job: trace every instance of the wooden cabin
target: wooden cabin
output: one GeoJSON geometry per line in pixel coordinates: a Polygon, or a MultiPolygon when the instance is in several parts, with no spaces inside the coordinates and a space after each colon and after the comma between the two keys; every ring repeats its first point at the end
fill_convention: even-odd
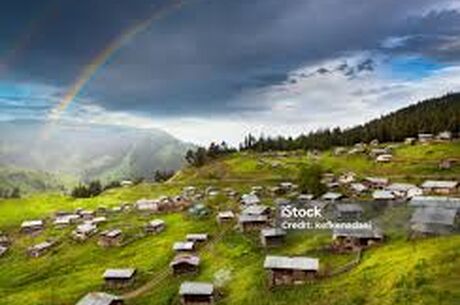
{"type": "Polygon", "coordinates": [[[83,223],[85,224],[78,225],[76,229],[72,232],[72,236],[74,240],[79,241],[84,241],[91,237],[92,236],[97,233],[97,227],[95,224],[89,223],[83,223]]]}
{"type": "Polygon", "coordinates": [[[104,272],[103,277],[105,283],[107,287],[116,289],[123,288],[133,285],[137,271],[133,268],[128,268],[126,269],[108,269],[104,272]]]}
{"type": "Polygon", "coordinates": [[[165,227],[165,223],[163,220],[159,219],[157,219],[150,221],[145,227],[145,232],[149,234],[156,234],[161,232],[164,231],[165,227]]]}
{"type": "Polygon", "coordinates": [[[207,305],[214,304],[214,288],[213,284],[209,283],[199,282],[185,282],[181,284],[179,291],[180,300],[182,305],[207,305]]]}
{"type": "Polygon", "coordinates": [[[114,230],[105,231],[101,232],[98,244],[103,247],[109,247],[120,246],[122,242],[123,238],[123,236],[122,231],[118,229],[114,229],[114,230]]]}
{"type": "Polygon", "coordinates": [[[121,298],[117,296],[101,292],[91,292],[84,296],[76,305],[123,305],[125,304],[122,298],[121,298]]]}
{"type": "Polygon", "coordinates": [[[193,255],[179,254],[173,260],[170,264],[170,266],[172,269],[174,275],[190,274],[197,273],[199,270],[200,262],[200,258],[197,256],[193,255]]]}
{"type": "Polygon", "coordinates": [[[268,280],[270,286],[288,285],[301,284],[314,279],[317,275],[319,270],[319,260],[315,258],[303,257],[268,256],[267,256],[264,263],[264,267],[268,272],[268,280]]]}
{"type": "Polygon", "coordinates": [[[37,258],[45,254],[46,253],[53,247],[54,243],[53,241],[45,241],[43,242],[32,246],[27,249],[27,254],[31,257],[37,258]]]}
{"type": "Polygon", "coordinates": [[[193,233],[191,234],[187,234],[186,236],[186,240],[190,242],[194,242],[195,244],[204,243],[209,239],[209,235],[206,233],[193,233]]]}
{"type": "Polygon", "coordinates": [[[23,233],[30,234],[39,232],[44,229],[44,224],[43,220],[31,220],[29,221],[24,221],[21,225],[21,229],[19,230],[23,233]]]}
{"type": "Polygon", "coordinates": [[[340,252],[350,252],[357,251],[361,249],[366,248],[375,244],[383,242],[384,237],[383,233],[379,228],[361,229],[349,229],[342,228],[338,229],[333,229],[333,249],[340,252]]]}
{"type": "Polygon", "coordinates": [[[283,244],[285,239],[286,233],[284,230],[277,228],[264,228],[266,229],[262,229],[260,234],[261,242],[264,247],[274,247],[279,246],[283,244]]]}
{"type": "Polygon", "coordinates": [[[230,223],[234,221],[235,217],[234,213],[231,211],[221,211],[223,212],[219,212],[216,217],[218,223],[221,224],[230,223]]]}
{"type": "Polygon", "coordinates": [[[268,217],[265,215],[250,215],[242,214],[241,216],[240,214],[238,221],[239,227],[241,231],[246,232],[255,230],[259,230],[267,226],[269,222],[268,217]]]}
{"type": "Polygon", "coordinates": [[[457,181],[448,181],[426,180],[421,186],[422,189],[425,194],[430,194],[447,195],[456,193],[459,189],[459,182],[457,181]]]}

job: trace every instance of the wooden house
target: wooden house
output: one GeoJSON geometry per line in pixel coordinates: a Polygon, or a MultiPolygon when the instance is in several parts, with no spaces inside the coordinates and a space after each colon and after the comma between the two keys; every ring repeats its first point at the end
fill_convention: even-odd
{"type": "Polygon", "coordinates": [[[107,287],[116,289],[123,288],[130,286],[134,283],[135,278],[137,271],[133,268],[128,268],[126,269],[108,269],[104,271],[103,278],[105,283],[107,287]]]}
{"type": "Polygon", "coordinates": [[[264,263],[264,267],[268,272],[268,277],[269,285],[272,286],[286,285],[301,284],[314,279],[317,275],[319,270],[319,260],[315,258],[303,257],[268,256],[267,256],[264,263]]]}
{"type": "Polygon", "coordinates": [[[235,219],[235,216],[233,212],[231,211],[222,211],[218,213],[216,217],[217,221],[219,224],[230,223],[235,219]]]}
{"type": "Polygon", "coordinates": [[[361,249],[366,248],[374,244],[383,242],[384,237],[383,232],[377,228],[373,228],[351,229],[342,228],[338,229],[333,229],[333,248],[341,252],[356,251],[361,249]]]}
{"type": "Polygon", "coordinates": [[[41,220],[31,220],[29,221],[24,221],[21,225],[21,229],[19,230],[23,233],[29,234],[39,232],[44,229],[44,222],[41,220]]]}
{"type": "Polygon", "coordinates": [[[182,305],[207,305],[214,304],[214,288],[213,284],[209,283],[199,282],[185,282],[181,284],[179,291],[180,300],[182,305]]]}
{"type": "Polygon", "coordinates": [[[269,222],[268,217],[265,215],[249,215],[244,214],[240,215],[238,220],[239,228],[244,232],[255,230],[259,230],[267,226],[269,222]]]}
{"type": "Polygon", "coordinates": [[[423,193],[422,189],[418,188],[416,185],[407,183],[392,183],[385,188],[385,190],[392,192],[397,198],[413,198],[411,197],[422,195],[423,193]]]}
{"type": "Polygon", "coordinates": [[[53,224],[55,226],[59,228],[63,228],[69,226],[69,225],[77,223],[81,218],[80,219],[81,216],[77,214],[65,214],[67,215],[58,216],[54,219],[53,224]]]}
{"type": "Polygon", "coordinates": [[[83,210],[81,211],[80,211],[79,215],[81,216],[83,220],[92,220],[95,216],[95,212],[91,210],[83,210]]]}
{"type": "Polygon", "coordinates": [[[199,270],[200,262],[200,258],[197,256],[193,255],[179,254],[173,260],[170,264],[170,266],[174,275],[191,274],[197,273],[199,270]]]}
{"type": "Polygon", "coordinates": [[[419,207],[421,208],[416,208],[414,212],[410,221],[413,236],[421,236],[444,235],[454,232],[455,226],[458,216],[458,209],[453,209],[438,207],[419,207]]]}
{"type": "Polygon", "coordinates": [[[163,220],[159,219],[157,219],[150,221],[145,227],[145,232],[149,234],[156,234],[161,232],[164,231],[165,227],[165,223],[163,220]]]}
{"type": "Polygon", "coordinates": [[[91,292],[84,296],[76,305],[123,305],[125,304],[122,298],[121,298],[117,296],[101,292],[91,292]]]}
{"type": "Polygon", "coordinates": [[[388,163],[392,161],[393,157],[391,154],[380,154],[382,155],[378,155],[375,159],[376,162],[379,163],[388,163]]]}
{"type": "Polygon", "coordinates": [[[119,246],[122,244],[123,236],[122,231],[118,229],[113,229],[115,230],[110,230],[101,232],[99,239],[98,244],[103,247],[110,247],[119,246]]]}
{"type": "Polygon", "coordinates": [[[187,242],[175,242],[173,245],[173,250],[177,253],[189,253],[195,251],[195,243],[190,241],[185,241],[187,242]]]}
{"type": "Polygon", "coordinates": [[[418,135],[418,139],[420,143],[425,144],[432,142],[434,138],[433,134],[429,133],[419,133],[418,135]]]}
{"type": "Polygon", "coordinates": [[[286,233],[285,231],[279,228],[264,228],[266,229],[262,229],[260,234],[261,242],[264,247],[274,247],[279,246],[283,244],[285,239],[286,233]]]}
{"type": "Polygon", "coordinates": [[[52,247],[53,247],[54,243],[53,241],[45,241],[43,242],[32,246],[27,249],[27,254],[32,257],[36,258],[41,256],[48,252],[52,247]]]}
{"type": "Polygon", "coordinates": [[[351,183],[349,187],[352,192],[356,195],[359,195],[367,191],[368,189],[368,188],[365,184],[361,183],[351,183]]]}
{"type": "Polygon", "coordinates": [[[82,224],[77,226],[75,230],[72,232],[72,236],[74,240],[80,241],[84,241],[91,237],[92,236],[97,233],[97,227],[95,224],[89,223],[84,223],[82,224]]]}
{"type": "Polygon", "coordinates": [[[389,179],[388,178],[378,177],[366,177],[365,179],[364,177],[363,184],[365,185],[369,188],[376,189],[383,189],[388,185],[389,181],[389,179]]]}
{"type": "Polygon", "coordinates": [[[435,194],[446,195],[453,194],[457,192],[459,188],[459,182],[457,181],[437,180],[426,180],[421,186],[421,187],[425,194],[431,194],[431,193],[435,194]]]}
{"type": "Polygon", "coordinates": [[[363,214],[363,209],[360,205],[356,204],[337,204],[335,207],[335,213],[336,219],[343,221],[352,221],[361,219],[361,218],[363,214]]]}

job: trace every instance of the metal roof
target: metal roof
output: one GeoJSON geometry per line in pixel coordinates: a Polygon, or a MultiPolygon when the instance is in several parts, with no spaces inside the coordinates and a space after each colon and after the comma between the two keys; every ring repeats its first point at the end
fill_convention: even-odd
{"type": "Polygon", "coordinates": [[[186,236],[186,240],[189,241],[206,241],[208,238],[208,234],[206,233],[193,233],[191,234],[187,234],[186,236]]]}
{"type": "Polygon", "coordinates": [[[136,273],[136,269],[132,268],[127,268],[125,269],[109,269],[105,270],[104,275],[103,273],[103,278],[107,279],[108,278],[124,279],[128,279],[132,278],[135,274],[136,273]]]}
{"type": "Polygon", "coordinates": [[[157,227],[165,225],[165,222],[163,220],[159,219],[155,219],[155,220],[150,221],[148,225],[152,227],[157,227]]]}
{"type": "Polygon", "coordinates": [[[407,183],[393,183],[386,187],[386,190],[392,191],[405,192],[409,191],[411,189],[416,189],[418,188],[416,185],[407,183]]]}
{"type": "Polygon", "coordinates": [[[121,298],[117,296],[101,292],[91,292],[93,293],[89,293],[79,301],[76,305],[110,305],[114,301],[121,300],[121,298]]]}
{"type": "Polygon", "coordinates": [[[194,246],[194,242],[189,241],[187,242],[175,242],[173,245],[173,250],[177,251],[184,250],[193,250],[194,246]]]}
{"type": "Polygon", "coordinates": [[[265,215],[249,215],[243,214],[239,216],[239,221],[240,223],[253,222],[264,222],[268,221],[268,217],[265,215]]]}
{"type": "Polygon", "coordinates": [[[259,197],[257,195],[253,194],[244,194],[243,196],[242,194],[241,200],[244,204],[249,205],[254,204],[258,204],[260,201],[259,197]]]}
{"type": "Polygon", "coordinates": [[[269,209],[269,207],[265,205],[251,205],[243,210],[242,213],[242,214],[249,215],[261,215],[268,211],[269,209]]]}
{"type": "Polygon", "coordinates": [[[303,257],[296,257],[274,256],[267,256],[264,263],[264,268],[269,269],[281,269],[304,270],[319,270],[319,260],[315,258],[303,257]]]}
{"type": "Polygon", "coordinates": [[[441,196],[414,196],[411,200],[409,204],[410,206],[415,207],[435,207],[449,209],[455,209],[460,210],[460,198],[449,197],[441,196]]]}
{"type": "Polygon", "coordinates": [[[261,230],[261,234],[265,237],[273,237],[282,236],[286,235],[286,232],[283,230],[279,228],[266,228],[261,230]]]}
{"type": "Polygon", "coordinates": [[[420,186],[423,188],[454,188],[458,186],[460,182],[456,181],[443,181],[431,180],[427,180],[420,186]]]}
{"type": "Polygon", "coordinates": [[[328,192],[324,194],[323,194],[321,198],[324,200],[335,200],[339,199],[343,197],[343,194],[335,192],[328,192]]]}
{"type": "Polygon", "coordinates": [[[213,284],[209,283],[199,282],[185,282],[183,283],[182,283],[179,290],[179,294],[182,295],[212,295],[214,290],[214,288],[213,284]]]}
{"type": "Polygon", "coordinates": [[[372,194],[373,199],[380,200],[390,200],[395,199],[395,195],[390,191],[386,190],[375,190],[372,194]]]}
{"type": "Polygon", "coordinates": [[[43,226],[44,223],[43,220],[32,220],[28,221],[24,221],[21,225],[22,228],[35,227],[43,226]]]}
{"type": "Polygon", "coordinates": [[[413,214],[411,219],[411,223],[437,224],[447,225],[450,226],[454,224],[457,211],[454,209],[435,208],[431,207],[425,207],[423,208],[417,208],[413,214]]]}
{"type": "Polygon", "coordinates": [[[351,204],[337,204],[336,207],[337,211],[342,212],[363,212],[363,208],[359,205],[358,204],[354,204],[350,203],[351,204]]]}
{"type": "Polygon", "coordinates": [[[333,230],[333,238],[340,237],[345,237],[366,238],[379,238],[379,239],[383,238],[383,232],[381,229],[377,228],[368,229],[364,228],[354,229],[350,228],[337,228],[333,230]]]}
{"type": "Polygon", "coordinates": [[[221,211],[223,212],[219,212],[218,215],[219,218],[234,218],[235,216],[233,212],[231,211],[221,211]]]}
{"type": "Polygon", "coordinates": [[[197,266],[200,264],[200,259],[198,256],[192,255],[177,255],[170,264],[171,267],[178,264],[185,263],[197,266]]]}

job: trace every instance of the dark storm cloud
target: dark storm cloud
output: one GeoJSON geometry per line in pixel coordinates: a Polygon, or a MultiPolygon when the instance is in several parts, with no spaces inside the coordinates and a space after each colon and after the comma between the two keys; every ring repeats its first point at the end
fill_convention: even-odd
{"type": "MultiPolygon", "coordinates": [[[[189,0],[181,9],[171,12],[144,32],[135,37],[123,48],[115,53],[86,86],[82,94],[107,109],[140,112],[156,115],[223,115],[248,109],[251,105],[232,104],[233,100],[245,91],[280,83],[286,80],[289,72],[301,66],[344,55],[350,52],[367,50],[399,54],[416,53],[442,60],[459,60],[458,46],[453,43],[460,34],[460,14],[442,9],[447,2],[438,2],[438,12],[426,12],[425,8],[434,2],[427,0],[389,0],[373,1],[351,0],[288,0],[189,0]],[[381,48],[382,41],[387,37],[408,36],[401,46],[390,49],[381,48]]],[[[0,45],[3,51],[14,46],[18,39],[27,32],[34,17],[43,19],[28,40],[26,48],[9,72],[8,78],[51,84],[66,87],[74,81],[83,67],[120,33],[170,2],[166,1],[74,0],[43,3],[47,1],[10,1],[0,13],[0,45]]],[[[368,71],[372,70],[372,59],[358,68],[368,71]]]]}

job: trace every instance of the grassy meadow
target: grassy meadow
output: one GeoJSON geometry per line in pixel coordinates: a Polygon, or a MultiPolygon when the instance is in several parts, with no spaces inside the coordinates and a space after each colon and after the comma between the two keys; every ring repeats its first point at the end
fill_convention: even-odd
{"type": "MultiPolygon", "coordinates": [[[[330,232],[312,233],[290,232],[283,247],[267,250],[261,247],[258,234],[241,234],[231,226],[223,227],[216,226],[214,215],[201,219],[194,218],[184,213],[147,215],[136,212],[109,214],[107,223],[101,225],[100,229],[120,228],[125,232],[127,244],[122,247],[104,249],[98,246],[96,236],[81,244],[70,239],[71,227],[63,229],[52,228],[51,217],[56,211],[70,211],[77,208],[94,209],[100,206],[110,207],[142,198],[156,198],[162,195],[177,195],[184,185],[231,187],[240,192],[246,192],[254,185],[270,186],[284,180],[295,180],[300,165],[314,161],[306,154],[298,153],[281,156],[262,155],[253,153],[238,153],[197,169],[185,168],[170,181],[162,184],[140,184],[132,187],[111,189],[96,197],[87,199],[74,199],[58,193],[42,193],[19,199],[0,200],[0,229],[13,238],[13,245],[6,255],[0,258],[0,305],[73,305],[89,291],[106,291],[123,296],[127,291],[106,290],[100,277],[106,268],[134,267],[138,269],[138,277],[132,289],[138,288],[153,280],[166,269],[174,254],[171,248],[173,243],[184,239],[187,233],[207,232],[217,238],[199,251],[202,260],[200,273],[194,276],[173,277],[169,275],[144,293],[125,301],[127,305],[155,305],[178,304],[177,290],[183,280],[213,281],[219,290],[218,304],[341,305],[388,305],[392,304],[423,305],[459,305],[460,296],[460,236],[449,236],[408,241],[406,231],[411,211],[405,205],[387,208],[377,219],[389,235],[384,244],[364,252],[361,263],[347,273],[299,286],[268,289],[263,263],[266,253],[285,255],[305,255],[319,258],[322,269],[337,268],[354,259],[352,254],[333,254],[318,249],[330,243],[330,232]],[[18,233],[21,221],[36,218],[46,219],[47,229],[35,238],[18,233]],[[43,257],[32,259],[25,254],[27,247],[49,238],[59,239],[59,244],[43,257]],[[158,235],[142,236],[142,227],[147,221],[157,217],[166,221],[166,230],[158,235]]],[[[378,164],[364,156],[336,156],[329,152],[322,154],[318,160],[325,169],[338,173],[351,170],[360,175],[388,176],[395,181],[419,181],[429,177],[460,177],[460,165],[441,171],[438,166],[440,159],[460,157],[460,143],[454,143],[397,147],[394,153],[395,161],[388,164],[378,164]]],[[[213,211],[238,207],[235,201],[220,196],[206,202],[213,211]]],[[[264,202],[271,204],[270,198],[263,198],[264,202]]]]}

